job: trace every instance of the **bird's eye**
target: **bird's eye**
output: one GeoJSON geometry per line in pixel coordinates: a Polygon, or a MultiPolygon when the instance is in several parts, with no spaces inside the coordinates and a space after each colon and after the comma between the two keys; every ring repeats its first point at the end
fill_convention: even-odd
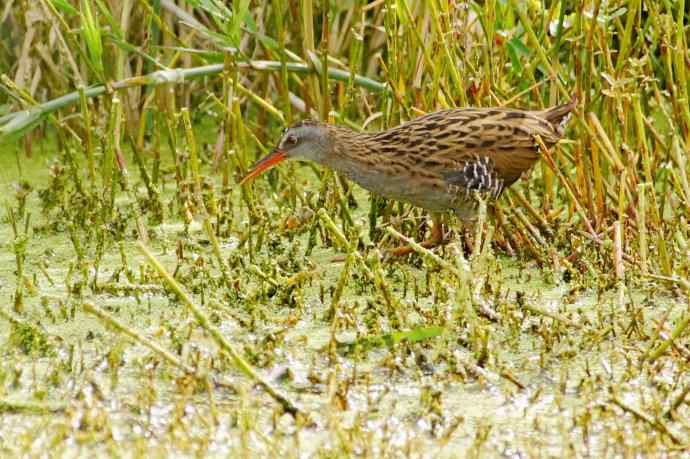
{"type": "Polygon", "coordinates": [[[286,145],[293,146],[297,144],[297,139],[294,135],[290,135],[286,137],[285,141],[286,145]]]}

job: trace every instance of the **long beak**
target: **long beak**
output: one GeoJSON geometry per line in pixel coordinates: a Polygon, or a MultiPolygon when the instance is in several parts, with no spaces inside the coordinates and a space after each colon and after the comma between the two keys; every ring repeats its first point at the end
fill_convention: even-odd
{"type": "Polygon", "coordinates": [[[276,148],[268,155],[256,162],[245,177],[238,183],[241,185],[247,183],[256,177],[260,175],[266,170],[281,162],[287,158],[287,156],[285,152],[276,148]]]}

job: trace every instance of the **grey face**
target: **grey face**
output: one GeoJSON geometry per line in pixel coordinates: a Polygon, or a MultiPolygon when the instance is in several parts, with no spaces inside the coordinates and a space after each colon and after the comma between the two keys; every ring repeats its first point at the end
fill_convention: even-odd
{"type": "Polygon", "coordinates": [[[323,129],[317,125],[301,123],[290,128],[286,129],[276,149],[284,151],[288,158],[295,159],[305,159],[319,162],[325,153],[327,148],[327,136],[323,129]]]}

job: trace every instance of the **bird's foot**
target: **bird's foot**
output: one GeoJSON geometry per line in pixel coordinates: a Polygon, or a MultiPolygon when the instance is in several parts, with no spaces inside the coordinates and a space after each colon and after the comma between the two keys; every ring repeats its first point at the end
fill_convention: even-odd
{"type": "MultiPolygon", "coordinates": [[[[417,244],[426,249],[429,249],[443,245],[449,242],[450,238],[444,233],[442,225],[436,223],[432,228],[431,237],[417,244]]],[[[394,249],[386,251],[384,257],[387,260],[393,258],[408,255],[416,250],[410,245],[405,245],[394,249]]]]}

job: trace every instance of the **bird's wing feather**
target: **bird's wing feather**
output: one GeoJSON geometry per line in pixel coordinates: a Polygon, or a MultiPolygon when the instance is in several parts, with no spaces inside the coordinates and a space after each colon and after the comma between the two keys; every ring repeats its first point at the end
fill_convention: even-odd
{"type": "Polygon", "coordinates": [[[469,113],[459,122],[449,124],[442,129],[434,132],[426,142],[436,148],[430,148],[427,155],[436,158],[449,158],[461,163],[461,167],[473,158],[490,156],[497,175],[504,180],[506,186],[518,179],[522,173],[530,168],[539,157],[539,150],[534,138],[538,134],[548,147],[555,144],[560,138],[552,124],[530,112],[500,109],[492,109],[469,113]]]}
{"type": "Polygon", "coordinates": [[[506,187],[517,180],[523,172],[529,169],[539,157],[539,150],[534,138],[538,134],[547,146],[555,144],[562,135],[554,123],[561,120],[568,110],[569,105],[557,107],[550,111],[534,112],[502,108],[480,109],[455,109],[431,113],[372,136],[380,147],[376,149],[377,160],[389,162],[403,161],[405,157],[410,159],[409,164],[424,168],[427,172],[435,173],[442,177],[449,173],[464,171],[466,164],[487,156],[491,158],[494,171],[506,187]]]}

